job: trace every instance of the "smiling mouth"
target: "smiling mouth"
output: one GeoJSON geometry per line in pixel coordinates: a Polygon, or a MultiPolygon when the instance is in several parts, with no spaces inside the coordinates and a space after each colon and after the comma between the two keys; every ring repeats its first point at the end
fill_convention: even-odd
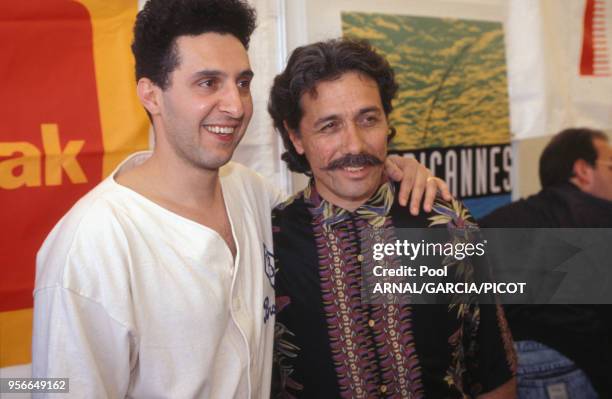
{"type": "Polygon", "coordinates": [[[229,136],[233,134],[236,130],[236,127],[232,126],[210,125],[204,125],[204,128],[210,132],[214,134],[225,136],[229,136]]]}
{"type": "Polygon", "coordinates": [[[364,169],[364,166],[359,166],[361,167],[344,167],[343,169],[349,172],[358,172],[364,169]]]}

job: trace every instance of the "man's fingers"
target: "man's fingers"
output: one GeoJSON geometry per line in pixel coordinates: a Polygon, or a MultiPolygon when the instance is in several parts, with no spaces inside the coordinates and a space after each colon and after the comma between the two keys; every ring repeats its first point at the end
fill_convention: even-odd
{"type": "Polygon", "coordinates": [[[386,158],[385,163],[385,171],[387,175],[391,180],[396,181],[401,181],[403,178],[403,173],[401,169],[396,163],[395,159],[393,158],[397,156],[390,156],[386,158]]]}
{"type": "MultiPolygon", "coordinates": [[[[408,168],[404,168],[403,176],[402,181],[400,186],[400,190],[398,199],[401,206],[406,206],[409,198],[412,192],[414,196],[414,189],[413,185],[415,180],[416,171],[418,167],[417,165],[408,168]]],[[[406,162],[416,162],[415,160],[411,159],[407,159],[406,162]]]]}
{"type": "Polygon", "coordinates": [[[447,201],[452,201],[452,196],[447,183],[443,180],[433,176],[427,177],[426,185],[425,200],[424,198],[423,209],[427,212],[431,212],[436,196],[439,192],[443,199],[447,201]]]}
{"type": "Polygon", "coordinates": [[[431,212],[438,190],[438,186],[439,182],[436,180],[441,180],[434,177],[429,177],[426,182],[426,186],[425,197],[423,205],[424,212],[431,212]]]}
{"type": "Polygon", "coordinates": [[[394,181],[401,181],[398,198],[401,206],[407,206],[410,198],[409,208],[412,215],[418,215],[420,210],[421,203],[423,203],[423,208],[426,212],[430,212],[438,192],[441,194],[442,198],[448,201],[452,199],[449,188],[444,180],[434,177],[430,170],[421,164],[415,158],[400,157],[396,155],[389,155],[385,161],[385,170],[388,176],[394,181]]]}
{"type": "Polygon", "coordinates": [[[435,177],[433,179],[436,185],[437,189],[440,193],[443,199],[447,201],[451,201],[453,197],[452,198],[448,184],[442,179],[435,177]]]}
{"type": "Polygon", "coordinates": [[[419,209],[420,205],[427,183],[427,179],[431,174],[428,169],[419,164],[419,167],[416,174],[414,183],[412,188],[412,192],[410,196],[410,213],[416,217],[419,213],[419,209]]]}

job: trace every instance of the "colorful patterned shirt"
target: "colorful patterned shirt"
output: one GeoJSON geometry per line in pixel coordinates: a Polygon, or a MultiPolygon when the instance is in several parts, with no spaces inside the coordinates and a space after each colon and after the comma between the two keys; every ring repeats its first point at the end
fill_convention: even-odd
{"type": "Polygon", "coordinates": [[[448,231],[474,224],[467,210],[456,200],[451,203],[437,201],[432,212],[415,217],[397,204],[392,184],[386,183],[363,205],[353,212],[337,207],[321,198],[311,181],[309,186],[273,211],[274,252],[276,259],[276,314],[273,393],[278,398],[466,398],[495,389],[512,378],[516,362],[510,335],[501,306],[473,303],[467,306],[396,304],[368,305],[361,301],[362,272],[364,231],[374,228],[385,242],[392,241],[396,228],[446,227],[448,231]]]}

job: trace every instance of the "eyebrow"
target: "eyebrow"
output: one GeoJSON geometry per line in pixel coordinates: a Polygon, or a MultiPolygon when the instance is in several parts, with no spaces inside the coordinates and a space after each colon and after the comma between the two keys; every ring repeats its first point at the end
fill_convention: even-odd
{"type": "MultiPolygon", "coordinates": [[[[371,112],[375,112],[379,114],[383,112],[381,108],[377,106],[368,106],[370,107],[365,107],[360,109],[357,113],[358,116],[361,115],[371,112]]],[[[338,119],[341,117],[337,114],[332,114],[330,115],[324,116],[320,118],[315,121],[314,125],[317,126],[326,122],[338,119]]]]}
{"type": "MultiPolygon", "coordinates": [[[[220,70],[201,70],[193,74],[194,79],[205,77],[216,77],[220,76],[224,77],[227,76],[227,73],[220,70]]],[[[246,69],[238,73],[238,77],[248,77],[250,78],[254,77],[254,72],[250,69],[246,69]]]]}
{"type": "Polygon", "coordinates": [[[373,112],[381,113],[382,111],[382,109],[380,107],[376,106],[369,106],[371,107],[366,107],[359,110],[358,115],[362,115],[366,113],[373,112]]]}

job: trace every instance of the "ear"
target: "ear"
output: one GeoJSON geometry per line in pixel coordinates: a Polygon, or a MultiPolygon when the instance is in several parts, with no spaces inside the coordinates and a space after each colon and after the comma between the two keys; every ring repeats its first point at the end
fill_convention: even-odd
{"type": "Polygon", "coordinates": [[[160,112],[161,90],[158,86],[153,83],[150,79],[146,78],[140,78],[137,83],[137,94],[142,104],[145,108],[152,116],[157,114],[160,112]]]}
{"type": "Polygon", "coordinates": [[[584,191],[588,189],[593,183],[594,177],[594,168],[583,159],[579,159],[574,162],[573,169],[574,177],[572,177],[571,181],[584,191]]]}
{"type": "Polygon", "coordinates": [[[296,150],[298,154],[303,155],[304,153],[303,142],[302,144],[301,136],[293,129],[289,128],[285,120],[283,123],[285,130],[289,133],[289,137],[296,150]]]}

